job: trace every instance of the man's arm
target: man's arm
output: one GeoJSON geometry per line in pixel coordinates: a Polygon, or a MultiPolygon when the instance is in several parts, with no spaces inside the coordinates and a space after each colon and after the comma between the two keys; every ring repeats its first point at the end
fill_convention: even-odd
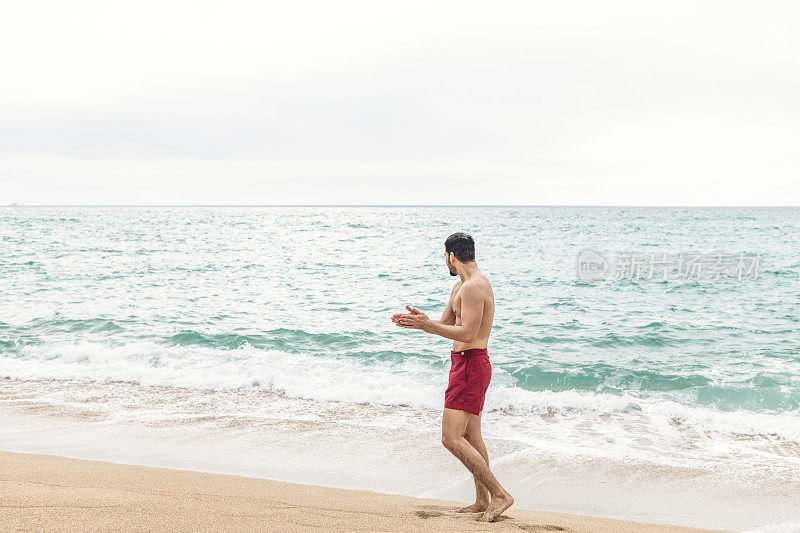
{"type": "Polygon", "coordinates": [[[478,287],[468,285],[461,288],[461,318],[462,324],[458,325],[443,324],[429,319],[423,315],[402,315],[398,318],[397,325],[411,329],[418,329],[456,341],[468,343],[477,337],[482,322],[484,299],[482,292],[478,287]]]}
{"type": "Polygon", "coordinates": [[[459,287],[461,282],[456,283],[451,291],[451,294],[448,302],[443,312],[442,317],[438,322],[439,324],[446,325],[455,325],[456,320],[456,316],[452,304],[454,295],[459,287]]]}
{"type": "MultiPolygon", "coordinates": [[[[456,283],[451,291],[451,296],[443,312],[442,317],[439,321],[435,321],[431,320],[431,322],[448,325],[454,325],[456,321],[456,316],[452,306],[453,296],[459,287],[461,282],[456,283]]],[[[406,305],[406,308],[411,315],[419,315],[427,319],[429,317],[417,309],[406,305]]],[[[408,316],[408,314],[399,314],[399,313],[392,316],[392,321],[399,326],[399,317],[408,316]]]]}

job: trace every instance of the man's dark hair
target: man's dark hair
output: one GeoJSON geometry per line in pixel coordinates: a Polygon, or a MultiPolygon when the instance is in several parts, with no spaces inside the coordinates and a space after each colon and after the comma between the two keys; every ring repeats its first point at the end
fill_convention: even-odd
{"type": "Polygon", "coordinates": [[[475,253],[474,242],[472,238],[468,233],[458,232],[449,236],[445,242],[445,249],[448,254],[452,252],[458,260],[465,263],[470,262],[475,260],[475,253]]]}

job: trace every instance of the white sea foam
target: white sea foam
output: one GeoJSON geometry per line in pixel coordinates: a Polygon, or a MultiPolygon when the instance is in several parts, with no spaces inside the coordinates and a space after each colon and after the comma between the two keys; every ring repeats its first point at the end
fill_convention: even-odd
{"type": "Polygon", "coordinates": [[[794,521],[787,522],[783,522],[749,530],[745,533],[796,533],[800,531],[800,520],[794,521]]]}
{"type": "MultiPolygon", "coordinates": [[[[218,390],[243,389],[266,390],[291,398],[362,404],[406,406],[437,411],[441,409],[448,369],[413,356],[401,361],[366,360],[342,355],[324,357],[267,350],[246,346],[231,350],[196,346],[169,346],[151,342],[114,344],[83,341],[76,343],[55,343],[23,346],[14,353],[0,354],[0,376],[29,380],[66,379],[84,381],[125,381],[150,386],[163,386],[218,390]]],[[[498,421],[504,436],[528,441],[545,447],[554,443],[574,442],[581,450],[593,449],[596,454],[618,453],[619,449],[634,450],[651,455],[659,453],[658,444],[668,443],[678,449],[689,441],[694,446],[714,447],[716,453],[739,453],[743,449],[753,452],[752,441],[755,435],[760,448],[780,446],[789,449],[800,447],[800,425],[797,417],[790,414],[727,412],[684,405],[657,396],[639,397],[632,394],[615,395],[582,391],[529,391],[516,386],[513,379],[496,365],[485,407],[486,416],[498,421]]],[[[796,450],[785,458],[797,461],[796,450]]]]}
{"type": "Polygon", "coordinates": [[[25,345],[15,354],[4,353],[0,357],[0,376],[22,379],[67,379],[89,381],[125,381],[149,385],[221,390],[254,387],[267,389],[293,397],[330,401],[365,402],[433,408],[441,403],[442,386],[447,376],[412,356],[400,363],[384,361],[361,361],[344,357],[321,357],[259,349],[248,346],[230,350],[193,346],[167,346],[150,342],[136,342],[117,345],[92,342],[25,345]]]}

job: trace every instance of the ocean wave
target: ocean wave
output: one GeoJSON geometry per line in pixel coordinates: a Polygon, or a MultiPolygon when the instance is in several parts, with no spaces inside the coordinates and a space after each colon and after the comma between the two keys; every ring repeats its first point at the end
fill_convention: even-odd
{"type": "MultiPolygon", "coordinates": [[[[146,341],[115,344],[82,341],[75,343],[51,343],[21,346],[16,351],[0,354],[0,376],[21,379],[65,379],[89,381],[122,381],[143,384],[218,390],[257,387],[294,397],[326,400],[396,404],[409,404],[409,390],[416,390],[420,406],[434,406],[436,393],[446,376],[442,368],[438,368],[439,380],[415,380],[414,376],[426,377],[433,366],[418,356],[386,357],[386,352],[378,352],[378,357],[369,359],[340,356],[321,357],[308,354],[294,354],[279,350],[258,348],[246,342],[232,349],[223,349],[195,344],[183,345],[168,345],[146,341]]],[[[233,344],[238,344],[240,340],[234,337],[233,344]]]]}
{"type": "MultiPolygon", "coordinates": [[[[441,410],[447,379],[447,368],[444,361],[396,352],[379,352],[377,357],[356,357],[345,355],[320,356],[260,348],[245,344],[233,349],[223,349],[197,345],[169,345],[147,341],[114,344],[83,341],[75,343],[54,343],[22,346],[0,354],[0,377],[30,380],[120,381],[150,386],[165,386],[207,390],[253,389],[266,390],[285,397],[356,404],[375,404],[441,410]]],[[[492,386],[486,400],[485,412],[518,428],[559,421],[562,430],[570,425],[619,424],[645,425],[646,432],[686,432],[695,435],[720,435],[733,440],[753,436],[769,439],[782,439],[800,447],[800,417],[795,413],[762,413],[742,411],[722,411],[656,394],[640,395],[634,390],[613,393],[571,389],[557,390],[528,390],[520,385],[517,377],[495,364],[492,386]]]]}
{"type": "Polygon", "coordinates": [[[376,334],[370,331],[359,331],[344,333],[308,332],[301,329],[277,328],[260,334],[218,333],[205,333],[194,330],[184,330],[165,339],[167,344],[175,346],[193,346],[226,349],[232,349],[250,346],[256,348],[283,350],[302,345],[306,351],[340,351],[353,350],[363,346],[364,342],[375,338],[376,334]]]}
{"type": "Polygon", "coordinates": [[[635,369],[595,362],[583,364],[579,363],[562,363],[558,366],[529,365],[511,372],[520,387],[530,390],[603,390],[607,392],[619,392],[632,389],[654,391],[672,391],[704,386],[711,383],[711,379],[702,375],[685,373],[681,375],[665,371],[657,372],[645,369],[635,369]]]}

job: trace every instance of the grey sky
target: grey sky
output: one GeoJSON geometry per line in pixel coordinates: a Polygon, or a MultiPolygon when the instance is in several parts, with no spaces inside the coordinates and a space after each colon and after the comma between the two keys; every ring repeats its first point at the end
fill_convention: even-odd
{"type": "Polygon", "coordinates": [[[534,2],[191,2],[17,2],[4,7],[0,23],[0,203],[40,204],[349,203],[687,205],[752,204],[800,204],[800,39],[796,30],[800,10],[794,2],[534,2]]]}

